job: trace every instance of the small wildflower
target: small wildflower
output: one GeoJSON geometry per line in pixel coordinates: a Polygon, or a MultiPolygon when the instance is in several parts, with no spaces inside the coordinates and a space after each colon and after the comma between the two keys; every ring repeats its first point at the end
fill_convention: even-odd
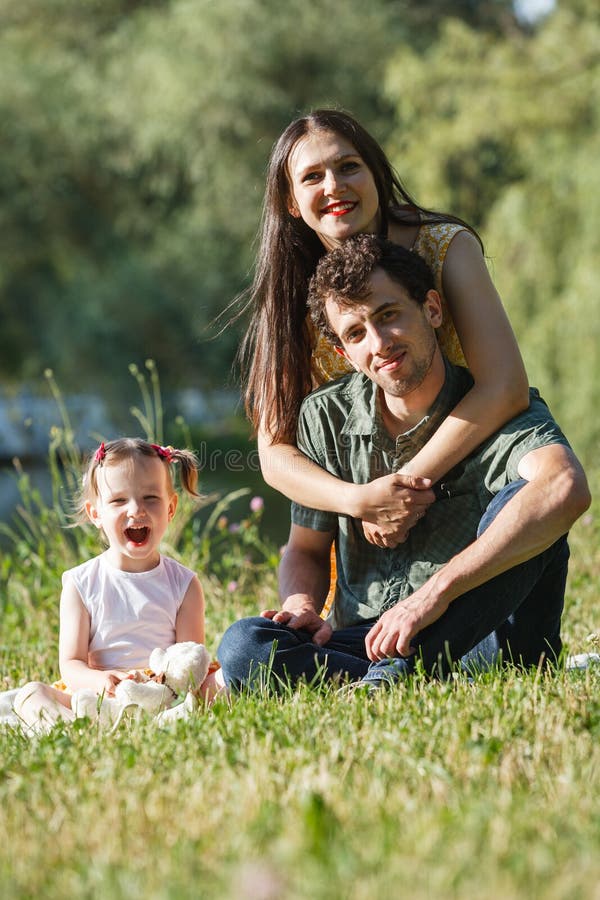
{"type": "Polygon", "coordinates": [[[228,529],[229,533],[233,534],[238,533],[241,529],[241,527],[239,523],[232,523],[229,527],[228,529]]]}
{"type": "Polygon", "coordinates": [[[217,521],[217,527],[219,530],[223,530],[227,527],[228,521],[227,517],[225,516],[220,516],[217,521]]]}
{"type": "Polygon", "coordinates": [[[249,506],[251,511],[255,513],[261,511],[264,507],[264,500],[261,496],[256,496],[251,499],[249,506]]]}
{"type": "Polygon", "coordinates": [[[235,592],[238,588],[238,582],[234,580],[231,580],[227,585],[227,590],[230,594],[231,593],[235,592]]]}

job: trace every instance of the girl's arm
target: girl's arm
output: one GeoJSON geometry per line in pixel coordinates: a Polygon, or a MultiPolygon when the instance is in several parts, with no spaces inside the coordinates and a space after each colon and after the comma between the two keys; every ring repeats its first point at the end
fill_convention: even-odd
{"type": "Polygon", "coordinates": [[[205,603],[203,590],[198,578],[195,574],[191,580],[177,615],[175,626],[175,642],[192,641],[203,644],[205,640],[205,603]]]}
{"type": "MultiPolygon", "coordinates": [[[[205,627],[204,623],[205,609],[205,601],[202,587],[198,578],[194,576],[191,581],[176,619],[176,642],[189,641],[204,643],[205,639],[205,627]]],[[[207,676],[197,691],[197,695],[209,704],[220,694],[226,692],[225,682],[220,668],[215,670],[211,667],[207,676]]]]}
{"type": "Polygon", "coordinates": [[[99,694],[114,695],[114,690],[119,681],[131,677],[128,673],[116,670],[102,670],[90,668],[88,664],[88,655],[90,624],[89,615],[73,582],[69,580],[63,587],[60,604],[59,659],[61,677],[71,691],[89,688],[94,690],[99,694]]]}
{"type": "Polygon", "coordinates": [[[461,231],[454,237],[448,249],[442,272],[443,291],[468,365],[474,379],[474,385],[426,444],[402,471],[428,476],[435,482],[505,423],[527,407],[529,403],[528,379],[516,339],[498,294],[492,282],[479,243],[469,231],[461,231]]]}

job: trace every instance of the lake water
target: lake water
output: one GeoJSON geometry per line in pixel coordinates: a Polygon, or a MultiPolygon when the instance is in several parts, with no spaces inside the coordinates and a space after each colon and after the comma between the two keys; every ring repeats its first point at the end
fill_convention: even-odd
{"type": "MultiPolygon", "coordinates": [[[[265,502],[262,520],[262,533],[279,546],[286,542],[289,529],[289,501],[267,486],[262,479],[260,472],[243,465],[244,453],[232,451],[224,451],[219,455],[213,451],[212,469],[209,460],[200,473],[200,491],[205,494],[218,493],[221,497],[243,488],[249,488],[249,494],[234,501],[225,514],[232,524],[245,517],[248,513],[250,499],[254,496],[261,496],[265,502]]],[[[11,526],[17,513],[17,507],[22,501],[19,492],[16,473],[13,466],[0,466],[0,522],[11,526]]],[[[23,469],[29,477],[31,486],[39,491],[46,503],[51,502],[51,482],[46,463],[41,460],[23,464],[23,469]]],[[[0,548],[6,551],[9,545],[6,537],[0,534],[0,548]]],[[[214,505],[200,511],[199,516],[205,521],[214,505]]]]}
{"type": "MultiPolygon", "coordinates": [[[[214,434],[210,440],[197,440],[196,451],[200,464],[200,490],[204,493],[217,492],[222,495],[244,488],[249,488],[249,495],[234,502],[227,515],[231,523],[247,516],[249,499],[257,495],[264,498],[263,533],[278,545],[285,543],[289,529],[289,502],[276,492],[266,486],[262,478],[255,444],[244,437],[244,427],[231,427],[239,398],[232,392],[215,392],[208,397],[195,390],[185,390],[171,396],[163,402],[168,410],[166,421],[172,422],[178,414],[194,432],[214,434]]],[[[24,388],[13,394],[0,390],[0,521],[11,526],[20,498],[15,470],[11,463],[11,457],[20,457],[32,486],[39,490],[46,503],[51,500],[51,487],[47,464],[47,452],[49,436],[53,427],[62,424],[60,412],[54,400],[39,395],[24,388]]],[[[139,424],[131,431],[131,420],[126,424],[117,422],[107,401],[95,396],[75,395],[62,398],[73,428],[77,445],[88,453],[98,441],[90,435],[139,434],[139,424]]],[[[202,519],[210,514],[209,508],[199,513],[202,519]]],[[[6,539],[0,535],[0,546],[7,547],[6,539]]]]}

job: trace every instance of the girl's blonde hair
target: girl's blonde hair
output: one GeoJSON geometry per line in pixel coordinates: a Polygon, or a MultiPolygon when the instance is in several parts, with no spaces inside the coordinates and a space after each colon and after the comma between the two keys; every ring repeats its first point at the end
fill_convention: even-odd
{"type": "Polygon", "coordinates": [[[118,464],[126,460],[141,456],[159,458],[164,462],[167,474],[167,487],[170,492],[175,491],[171,465],[176,463],[180,465],[180,483],[185,492],[194,497],[201,496],[197,491],[199,462],[193,451],[154,444],[140,438],[120,438],[106,443],[103,442],[90,458],[83,479],[80,494],[76,501],[75,516],[78,523],[87,523],[86,503],[95,501],[98,496],[98,469],[108,465],[118,464]]]}

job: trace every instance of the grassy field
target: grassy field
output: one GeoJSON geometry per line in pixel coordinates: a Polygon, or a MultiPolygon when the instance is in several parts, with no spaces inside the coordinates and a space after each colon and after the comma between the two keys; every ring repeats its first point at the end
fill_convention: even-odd
{"type": "MultiPolygon", "coordinates": [[[[490,674],[471,683],[461,679],[442,684],[416,680],[375,696],[342,696],[325,687],[303,688],[280,697],[267,692],[239,698],[230,708],[225,701],[168,731],[158,731],[148,722],[125,723],[115,735],[102,734],[85,721],[33,740],[6,728],[0,732],[0,895],[9,898],[242,898],[434,898],[600,898],[600,670],[577,673],[490,674]]],[[[0,614],[1,688],[13,687],[31,678],[51,679],[57,676],[57,605],[61,570],[97,551],[91,537],[60,529],[55,510],[41,508],[30,498],[27,525],[0,564],[0,614]]],[[[171,550],[188,564],[206,572],[209,645],[214,652],[225,627],[237,617],[274,602],[276,551],[262,545],[257,515],[230,531],[220,508],[209,531],[179,534],[171,550]]],[[[594,506],[575,528],[563,634],[572,651],[599,649],[590,635],[600,631],[600,518],[594,506]]],[[[591,478],[596,496],[600,477],[591,478]]]]}

